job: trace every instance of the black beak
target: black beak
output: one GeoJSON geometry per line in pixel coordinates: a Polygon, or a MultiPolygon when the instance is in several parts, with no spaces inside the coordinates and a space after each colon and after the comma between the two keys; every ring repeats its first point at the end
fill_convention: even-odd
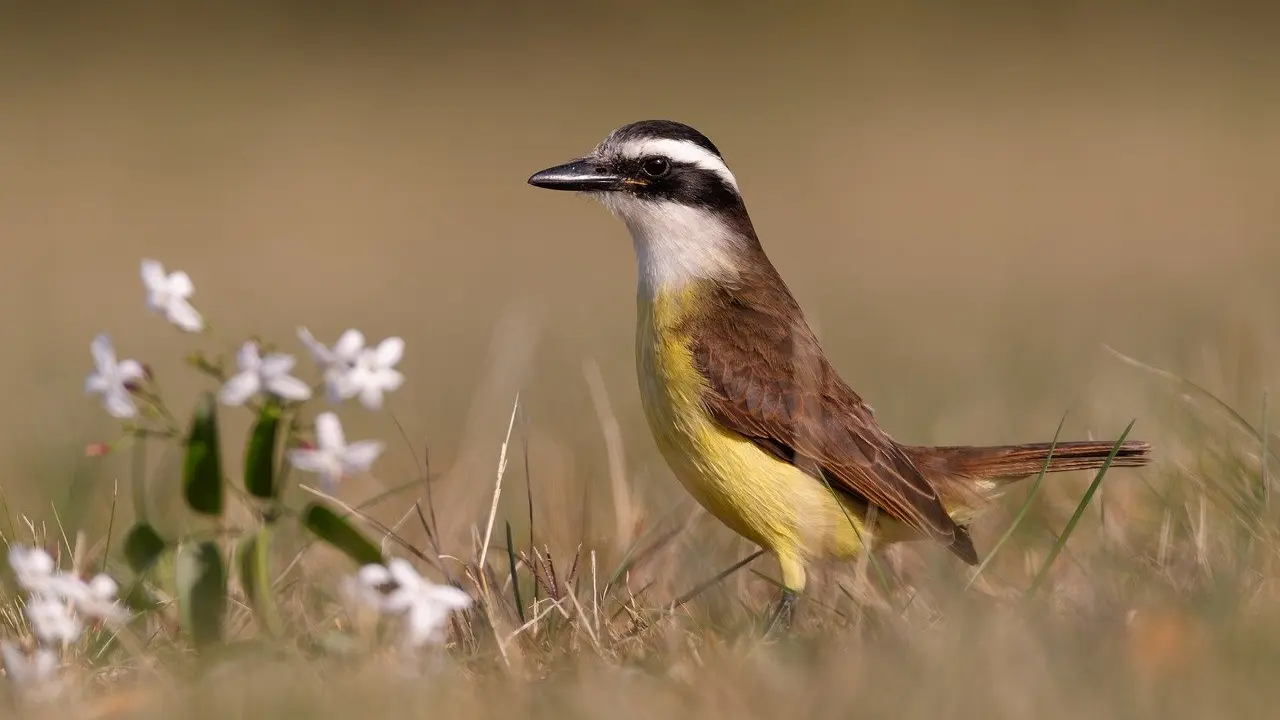
{"type": "Polygon", "coordinates": [[[541,188],[570,191],[607,191],[620,189],[622,185],[622,178],[601,165],[594,158],[587,157],[537,172],[528,179],[528,184],[541,188]]]}

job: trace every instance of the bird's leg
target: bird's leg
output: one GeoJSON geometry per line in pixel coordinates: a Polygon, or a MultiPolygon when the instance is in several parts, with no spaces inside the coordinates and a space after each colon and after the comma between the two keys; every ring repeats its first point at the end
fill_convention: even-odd
{"type": "Polygon", "coordinates": [[[767,638],[776,631],[786,631],[790,629],[799,595],[797,591],[784,587],[779,601],[768,622],[764,633],[767,638]]]}

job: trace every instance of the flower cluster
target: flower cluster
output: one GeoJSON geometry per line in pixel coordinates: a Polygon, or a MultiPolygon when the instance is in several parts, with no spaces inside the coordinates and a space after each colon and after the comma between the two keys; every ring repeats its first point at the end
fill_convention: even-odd
{"type": "MultiPolygon", "coordinates": [[[[316,474],[322,487],[331,493],[342,478],[368,470],[385,449],[382,442],[371,440],[348,442],[337,414],[329,410],[319,412],[314,421],[314,443],[298,437],[298,412],[321,388],[328,403],[335,406],[354,399],[370,411],[382,408],[388,394],[400,388],[405,378],[396,368],[404,356],[404,340],[393,336],[375,343],[353,328],[342,333],[331,347],[320,341],[304,326],[296,334],[321,374],[321,382],[314,386],[296,375],[297,359],[292,355],[252,339],[238,345],[233,370],[198,353],[189,360],[198,370],[218,381],[217,402],[228,407],[247,406],[261,400],[260,417],[287,422],[255,425],[274,432],[284,426],[287,462],[300,471],[316,474]]],[[[83,627],[78,614],[112,620],[118,619],[110,609],[117,588],[103,576],[87,582],[54,570],[52,559],[35,551],[17,551],[10,560],[33,597],[28,604],[28,619],[44,646],[16,673],[34,677],[52,674],[58,657],[47,649],[74,641],[83,627]]],[[[384,565],[366,565],[342,583],[345,594],[364,608],[404,620],[403,645],[413,649],[441,639],[441,629],[451,612],[469,607],[473,599],[456,587],[435,584],[421,577],[407,560],[395,559],[384,565]]],[[[102,333],[90,344],[95,368],[85,381],[85,392],[101,396],[102,406],[114,417],[132,420],[125,432],[179,439],[185,435],[173,413],[165,406],[150,368],[137,360],[118,358],[109,336],[102,333]]],[[[185,332],[202,332],[207,326],[204,317],[191,303],[195,285],[184,271],[168,272],[158,261],[142,260],[141,273],[148,308],[185,332]]],[[[218,428],[212,414],[205,412],[193,419],[191,437],[202,428],[218,428]]],[[[95,443],[86,452],[101,456],[111,449],[95,443]]],[[[336,546],[342,546],[323,530],[311,529],[336,546]]],[[[265,457],[273,467],[274,449],[265,457]]]]}
{"type": "Polygon", "coordinates": [[[23,613],[38,644],[34,652],[29,655],[10,642],[0,644],[7,676],[21,691],[35,695],[53,696],[60,689],[58,651],[78,642],[83,632],[85,619],[102,621],[109,626],[118,626],[128,618],[128,612],[117,600],[118,585],[108,575],[100,574],[86,581],[76,574],[59,570],[50,554],[42,549],[13,545],[8,554],[9,563],[19,584],[28,593],[23,613]]]}
{"type": "Polygon", "coordinates": [[[438,585],[422,577],[406,559],[393,558],[386,565],[370,564],[361,567],[357,573],[344,579],[343,592],[352,602],[384,614],[399,616],[403,619],[402,645],[409,649],[418,648],[427,643],[441,642],[443,627],[451,612],[468,608],[473,602],[472,598],[461,590],[450,585],[438,585]]]}
{"type": "MultiPolygon", "coordinates": [[[[322,373],[326,399],[333,405],[355,398],[368,410],[381,409],[386,394],[399,389],[405,377],[395,368],[404,355],[404,341],[396,336],[367,347],[364,335],[354,328],[346,330],[331,348],[318,341],[306,327],[298,328],[298,336],[322,373]]],[[[264,352],[255,341],[243,342],[236,355],[237,371],[224,381],[218,392],[218,401],[227,406],[241,406],[260,394],[285,403],[302,403],[312,399],[313,389],[293,374],[297,358],[284,352],[264,352]]],[[[135,419],[141,414],[138,399],[154,405],[159,399],[145,388],[151,374],[141,362],[133,359],[119,360],[109,334],[99,334],[90,345],[96,369],[86,378],[85,392],[101,396],[103,407],[113,418],[135,419]]],[[[327,490],[331,490],[342,477],[368,470],[384,448],[381,442],[364,441],[347,444],[337,415],[326,411],[316,419],[317,447],[293,450],[289,461],[300,470],[317,473],[327,490]]],[[[161,263],[145,258],[140,265],[147,307],[187,333],[206,329],[204,318],[190,302],[195,287],[190,277],[183,271],[167,272],[161,263]]]]}

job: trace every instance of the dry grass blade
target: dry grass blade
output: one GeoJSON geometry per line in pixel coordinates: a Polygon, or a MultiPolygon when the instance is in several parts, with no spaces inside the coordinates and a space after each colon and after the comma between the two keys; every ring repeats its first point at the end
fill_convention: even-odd
{"type": "Polygon", "coordinates": [[[594,360],[588,360],[584,365],[584,372],[596,411],[598,421],[604,434],[615,515],[614,522],[616,545],[619,549],[630,547],[632,539],[632,528],[635,517],[631,497],[626,485],[625,460],[621,430],[612,409],[599,366],[594,360]]]}
{"type": "MultiPolygon", "coordinates": [[[[508,426],[504,440],[501,446],[493,496],[488,520],[483,541],[481,546],[478,564],[484,567],[501,496],[502,484],[507,465],[507,452],[519,405],[519,393],[516,393],[508,426]]],[[[482,589],[488,594],[487,581],[482,589]]]]}
{"type": "Polygon", "coordinates": [[[1280,459],[1275,452],[1270,450],[1268,438],[1251,424],[1239,413],[1223,400],[1207,389],[1192,381],[1168,371],[1149,365],[1122,353],[1104,344],[1103,348],[1116,357],[1124,362],[1161,378],[1179,385],[1197,395],[1210,401],[1211,405],[1217,409],[1220,414],[1230,420],[1240,429],[1248,433],[1251,437],[1259,442],[1268,455],[1276,459],[1280,459]]]}

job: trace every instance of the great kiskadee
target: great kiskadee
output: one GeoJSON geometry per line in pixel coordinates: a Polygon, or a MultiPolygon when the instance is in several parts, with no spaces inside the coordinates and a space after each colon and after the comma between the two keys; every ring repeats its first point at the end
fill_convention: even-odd
{"type": "MultiPolygon", "coordinates": [[[[678,122],[650,120],[619,127],[585,157],[534,174],[527,182],[537,187],[589,193],[625,222],[632,238],[638,265],[636,359],[644,411],[659,448],[678,480],[714,517],[777,557],[784,589],[774,619],[789,622],[793,606],[805,585],[807,564],[820,557],[850,558],[870,544],[922,539],[937,541],[971,566],[979,560],[966,525],[1011,482],[1039,473],[1049,457],[1048,472],[1098,469],[1114,448],[1111,442],[1059,442],[1050,456],[1050,443],[1003,446],[915,446],[898,443],[877,423],[870,408],[839,376],[825,356],[793,296],[762,249],[735,179],[716,146],[699,131],[678,122]]],[[[1123,442],[1112,466],[1140,466],[1150,461],[1147,442],[1123,442]]]]}

